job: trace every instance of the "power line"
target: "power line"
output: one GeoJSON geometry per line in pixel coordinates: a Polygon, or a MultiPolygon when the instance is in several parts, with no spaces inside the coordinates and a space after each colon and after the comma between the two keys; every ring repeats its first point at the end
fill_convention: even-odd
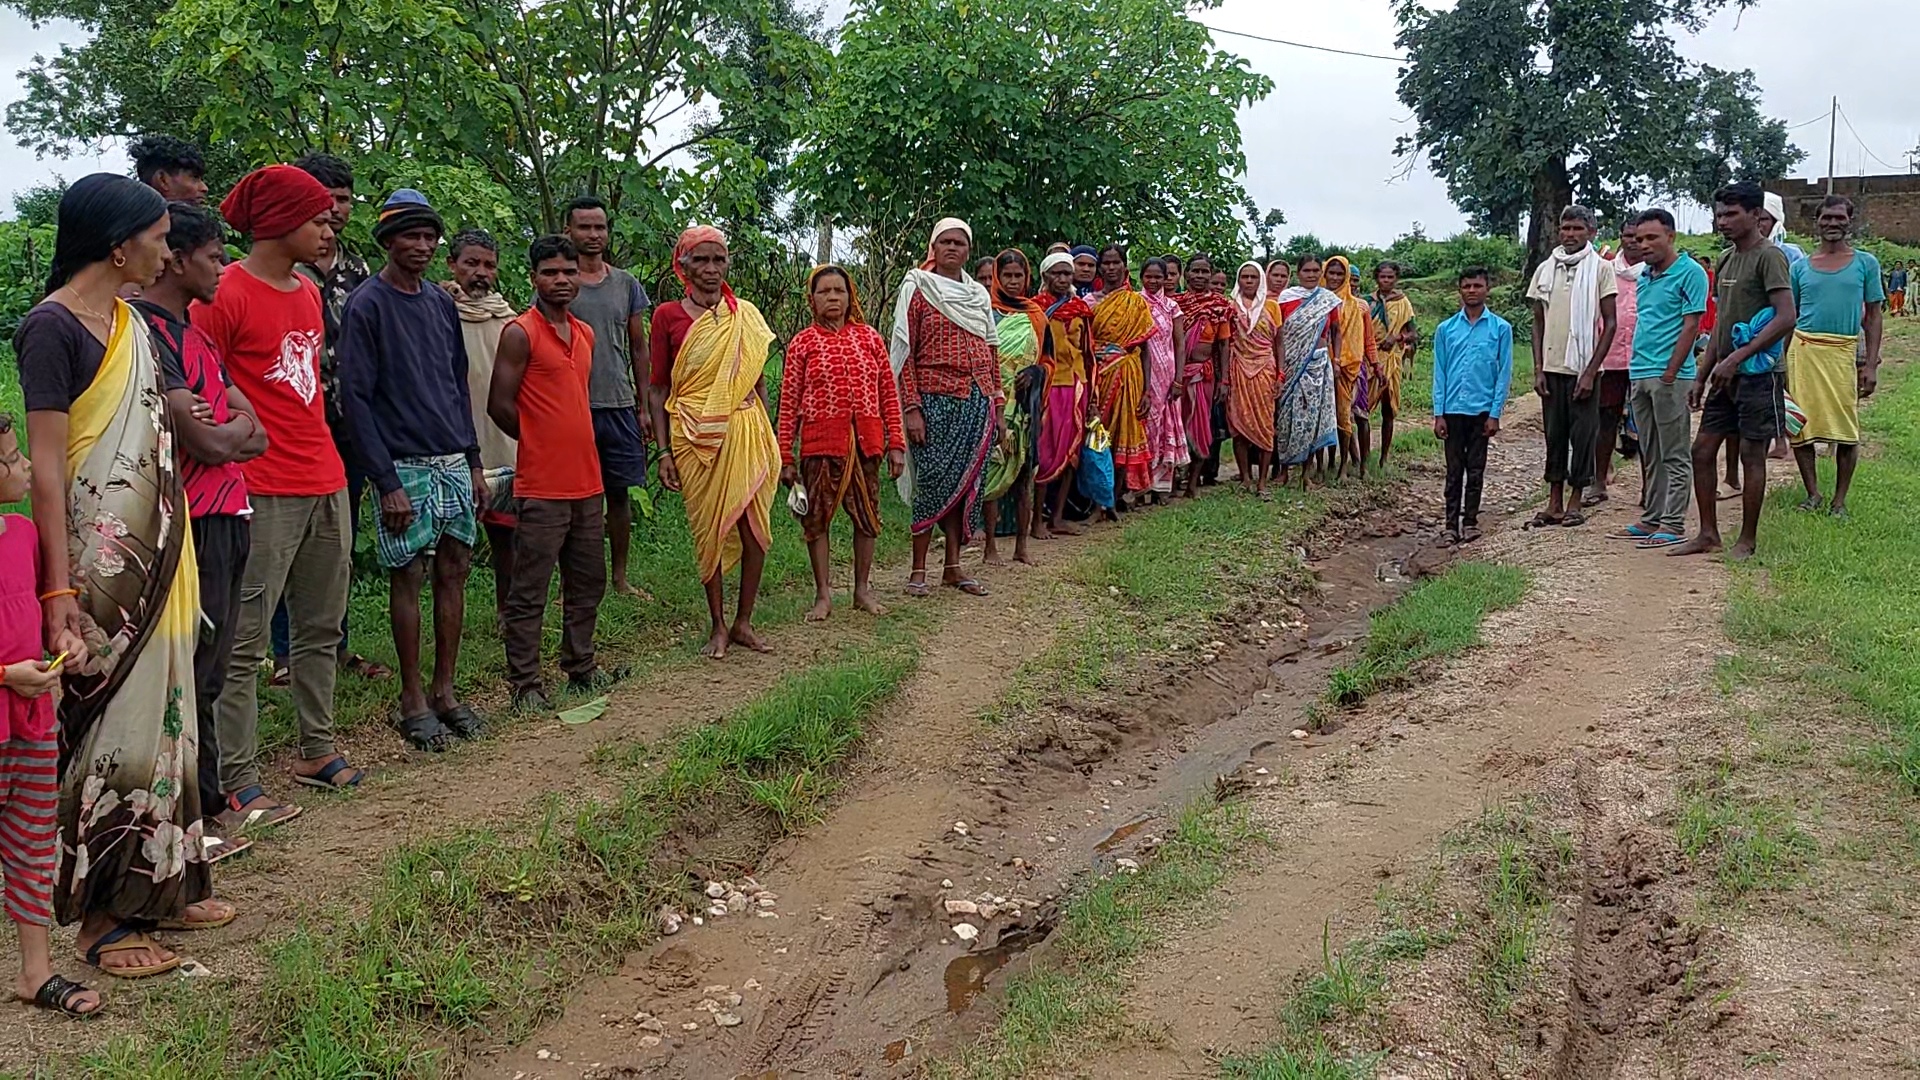
{"type": "Polygon", "coordinates": [[[1214,33],[1222,34],[1275,44],[1328,53],[1404,63],[1409,61],[1409,57],[1378,54],[1337,48],[1224,29],[1201,23],[1203,27],[1214,33]]]}
{"type": "Polygon", "coordinates": [[[1823,114],[1796,124],[1788,125],[1785,130],[1794,130],[1830,119],[1827,114],[1823,114]]]}
{"type": "Polygon", "coordinates": [[[1873,152],[1859,135],[1842,107],[1838,113],[1861,148],[1868,156],[1883,166],[1890,169],[1899,169],[1900,167],[1886,161],[1873,152]]]}

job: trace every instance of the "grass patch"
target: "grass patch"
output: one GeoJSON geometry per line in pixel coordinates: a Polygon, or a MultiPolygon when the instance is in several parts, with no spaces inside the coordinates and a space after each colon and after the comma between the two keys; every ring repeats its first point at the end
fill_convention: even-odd
{"type": "Polygon", "coordinates": [[[1358,659],[1331,672],[1324,700],[1331,705],[1352,706],[1375,694],[1406,683],[1417,666],[1432,659],[1456,655],[1482,642],[1481,624],[1488,613],[1516,605],[1525,594],[1529,578],[1520,568],[1481,562],[1456,563],[1439,576],[1421,582],[1393,604],[1373,614],[1366,643],[1358,659]]]}
{"type": "MultiPolygon", "coordinates": [[[[1885,772],[1907,796],[1920,795],[1920,577],[1913,573],[1912,507],[1920,503],[1920,394],[1913,389],[1913,360],[1920,359],[1920,327],[1905,319],[1889,323],[1879,390],[1862,414],[1865,446],[1848,501],[1849,520],[1791,512],[1801,496],[1797,489],[1774,491],[1762,522],[1759,554],[1729,593],[1726,621],[1729,634],[1741,643],[1783,656],[1818,690],[1847,697],[1864,708],[1874,727],[1874,740],[1860,759],[1885,772]]],[[[1821,459],[1822,491],[1832,493],[1832,460],[1821,459]]]]}
{"type": "Polygon", "coordinates": [[[1709,868],[1719,889],[1736,899],[1754,891],[1777,889],[1793,881],[1816,855],[1816,844],[1800,826],[1792,807],[1778,800],[1748,797],[1734,789],[1730,767],[1723,762],[1709,781],[1691,785],[1683,793],[1684,800],[1676,825],[1676,839],[1681,852],[1691,861],[1709,868]]]}
{"type": "Polygon", "coordinates": [[[1236,851],[1256,836],[1240,806],[1205,803],[1189,806],[1179,817],[1170,837],[1138,874],[1117,874],[1093,880],[1070,900],[1048,945],[1051,960],[1009,980],[1001,1020],[982,1042],[956,1062],[933,1066],[933,1075],[964,1080],[1006,1080],[1030,1074],[1063,1049],[1083,1047],[1091,1035],[1125,1025],[1119,1000],[1128,965],[1158,940],[1158,929],[1167,917],[1207,895],[1224,877],[1236,851]]]}
{"type": "Polygon", "coordinates": [[[659,841],[697,814],[769,814],[776,829],[810,818],[831,783],[832,770],[860,741],[866,719],[915,670],[917,646],[899,637],[845,659],[789,676],[718,723],[686,732],[665,748],[662,765],[626,779],[616,796],[570,809],[551,796],[533,819],[505,829],[469,829],[389,854],[360,911],[326,911],[267,948],[271,971],[251,1021],[260,1027],[243,1052],[228,1037],[237,1019],[224,1008],[208,1011],[203,1001],[179,1003],[145,1038],[119,1039],[77,1063],[87,1075],[106,1078],[173,1075],[154,1063],[199,1062],[184,1075],[303,1077],[425,1077],[442,1075],[446,1046],[477,1037],[514,1043],[557,1012],[576,975],[623,956],[653,936],[652,911],[684,887],[684,870],[658,858],[659,841]]]}
{"type": "Polygon", "coordinates": [[[1214,621],[1231,616],[1243,604],[1250,611],[1266,587],[1299,572],[1298,541],[1329,515],[1328,496],[1322,492],[1262,501],[1218,490],[1144,514],[1131,515],[1096,548],[1081,554],[1067,567],[1050,607],[1074,606],[1085,614],[1055,635],[1052,645],[1020,666],[1007,690],[986,715],[990,722],[1002,721],[1052,702],[1071,701],[1112,689],[1122,670],[1151,653],[1188,649],[1208,639],[1214,621]]]}
{"type": "Polygon", "coordinates": [[[1555,896],[1569,889],[1578,850],[1570,834],[1546,827],[1530,799],[1516,799],[1492,807],[1477,824],[1448,839],[1447,846],[1459,862],[1477,898],[1471,928],[1462,931],[1473,949],[1468,971],[1468,984],[1489,1018],[1498,1024],[1510,1016],[1516,1002],[1530,989],[1555,896]]]}
{"type": "Polygon", "coordinates": [[[1340,1056],[1320,1042],[1305,1048],[1271,1047],[1255,1055],[1229,1057],[1222,1061],[1219,1073],[1222,1080],[1368,1080],[1375,1075],[1379,1054],[1340,1056]]]}
{"type": "Polygon", "coordinates": [[[1306,977],[1281,1012],[1282,1026],[1297,1040],[1308,1040],[1323,1026],[1344,1019],[1362,1016],[1368,1012],[1385,991],[1386,979],[1382,964],[1369,945],[1362,943],[1336,953],[1331,950],[1330,927],[1323,926],[1322,965],[1320,970],[1306,977]]]}

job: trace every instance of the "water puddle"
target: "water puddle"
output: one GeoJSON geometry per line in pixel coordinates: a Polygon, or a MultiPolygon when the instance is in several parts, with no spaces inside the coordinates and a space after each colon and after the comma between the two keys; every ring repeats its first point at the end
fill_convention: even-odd
{"type": "Polygon", "coordinates": [[[1053,928],[1050,920],[1035,926],[1009,928],[994,946],[962,955],[951,961],[945,969],[944,980],[947,996],[947,1010],[950,1015],[966,1011],[986,988],[988,977],[1009,963],[1014,957],[1045,940],[1053,928]]]}
{"type": "Polygon", "coordinates": [[[1152,813],[1144,813],[1114,829],[1106,838],[1094,845],[1094,852],[1106,854],[1150,823],[1157,816],[1152,813]]]}

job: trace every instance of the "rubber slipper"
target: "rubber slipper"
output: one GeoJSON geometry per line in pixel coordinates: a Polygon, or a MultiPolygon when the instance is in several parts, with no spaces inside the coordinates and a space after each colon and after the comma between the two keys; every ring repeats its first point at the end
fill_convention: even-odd
{"type": "Polygon", "coordinates": [[[919,581],[909,580],[903,588],[907,595],[918,598],[927,598],[930,594],[929,587],[923,578],[919,581]]]}
{"type": "Polygon", "coordinates": [[[988,591],[985,585],[975,579],[969,578],[963,578],[955,582],[949,583],[951,587],[971,596],[983,597],[988,595],[988,591]]]}
{"type": "Polygon", "coordinates": [[[276,688],[285,688],[291,686],[290,666],[277,664],[272,669],[269,681],[270,686],[276,688]]]}
{"type": "Polygon", "coordinates": [[[1636,523],[1606,534],[1605,539],[1643,541],[1656,535],[1654,531],[1647,529],[1641,525],[1636,523]]]}
{"type": "Polygon", "coordinates": [[[253,845],[254,841],[245,837],[227,838],[205,833],[201,838],[202,856],[200,861],[209,866],[246,851],[253,845]]]}
{"type": "Polygon", "coordinates": [[[101,958],[107,954],[147,949],[163,951],[159,943],[146,934],[123,924],[110,931],[85,952],[83,961],[111,976],[123,979],[135,979],[151,977],[173,971],[181,965],[181,959],[176,953],[169,960],[137,967],[109,967],[101,965],[101,958]]]}
{"type": "Polygon", "coordinates": [[[1655,549],[1678,545],[1684,541],[1684,537],[1672,533],[1660,532],[1638,542],[1635,546],[1640,549],[1655,549]]]}
{"type": "Polygon", "coordinates": [[[1588,508],[1592,508],[1608,502],[1610,497],[1604,493],[1597,494],[1589,494],[1583,497],[1582,502],[1582,506],[1588,508]]]}
{"type": "Polygon", "coordinates": [[[90,988],[83,984],[71,981],[58,974],[52,974],[40,987],[28,1003],[33,1006],[77,1018],[87,1018],[97,1014],[105,1001],[97,1001],[92,1009],[80,1009],[73,1006],[74,999],[82,994],[90,992],[90,988]]]}
{"type": "Polygon", "coordinates": [[[248,810],[242,809],[256,800],[265,797],[264,789],[256,783],[229,797],[227,809],[218,816],[223,826],[232,833],[252,827],[279,825],[298,817],[303,811],[300,806],[289,804],[280,804],[248,810]]]}
{"type": "Polygon", "coordinates": [[[293,778],[298,783],[321,790],[338,791],[356,787],[365,776],[365,772],[348,764],[342,755],[332,760],[315,774],[309,775],[293,772],[293,778]],[[345,771],[352,771],[352,777],[344,780],[338,780],[339,775],[345,771]]]}
{"type": "Polygon", "coordinates": [[[217,929],[231,924],[237,917],[238,911],[229,903],[227,913],[219,918],[202,920],[166,918],[155,920],[155,929],[166,931],[193,932],[217,929]]]}
{"type": "Polygon", "coordinates": [[[358,654],[350,654],[339,661],[339,668],[369,680],[384,680],[390,678],[393,674],[391,669],[358,654]]]}
{"type": "Polygon", "coordinates": [[[455,736],[446,728],[435,714],[428,712],[411,717],[402,717],[397,720],[396,727],[413,749],[434,753],[443,752],[450,744],[455,736]]]}
{"type": "Polygon", "coordinates": [[[1587,522],[1584,516],[1578,509],[1569,509],[1560,521],[1561,526],[1570,528],[1582,526],[1587,522]]]}
{"type": "Polygon", "coordinates": [[[1560,525],[1564,519],[1564,514],[1560,517],[1556,517],[1543,510],[1537,513],[1528,524],[1529,527],[1536,528],[1560,525]]]}
{"type": "Polygon", "coordinates": [[[1812,513],[1821,511],[1825,506],[1825,499],[1814,497],[1802,501],[1796,505],[1795,510],[1799,512],[1812,513]]]}
{"type": "Polygon", "coordinates": [[[438,713],[438,718],[442,724],[456,736],[464,740],[474,740],[483,734],[484,725],[480,716],[466,704],[461,703],[446,711],[438,713]]]}

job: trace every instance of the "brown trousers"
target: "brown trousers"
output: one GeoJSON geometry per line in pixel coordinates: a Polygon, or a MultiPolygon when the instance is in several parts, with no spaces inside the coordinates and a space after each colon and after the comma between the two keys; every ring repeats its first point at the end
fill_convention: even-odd
{"type": "Polygon", "coordinates": [[[560,668],[570,677],[585,678],[595,669],[594,634],[598,608],[606,588],[604,499],[599,495],[579,500],[522,499],[513,536],[513,574],[504,608],[503,639],[510,685],[518,693],[540,688],[540,648],[543,624],[554,568],[558,566],[562,581],[563,611],[560,668]]]}

